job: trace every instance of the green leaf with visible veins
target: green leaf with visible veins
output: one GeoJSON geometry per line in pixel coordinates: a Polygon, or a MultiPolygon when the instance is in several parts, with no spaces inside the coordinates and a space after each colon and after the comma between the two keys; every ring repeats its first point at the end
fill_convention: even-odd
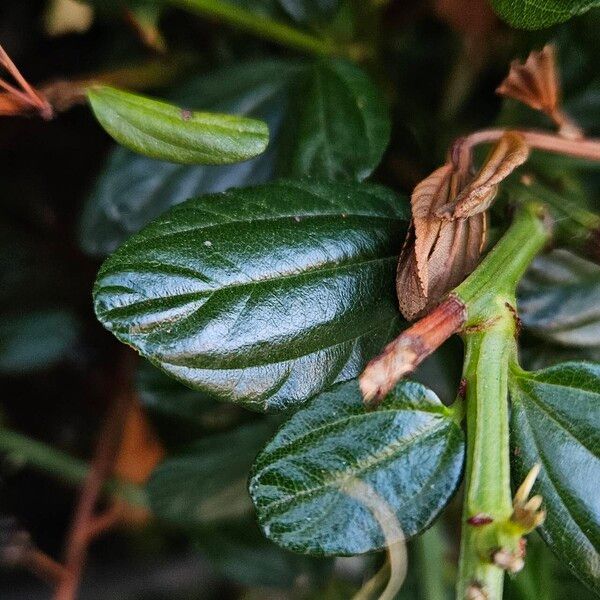
{"type": "Polygon", "coordinates": [[[223,191],[228,188],[263,183],[273,176],[281,122],[286,109],[289,83],[304,67],[299,61],[265,59],[244,62],[194,78],[171,95],[171,100],[189,108],[248,115],[268,122],[270,132],[270,141],[267,151],[254,159],[232,165],[212,166],[184,165],[151,159],[120,147],[114,150],[85,205],[80,226],[80,244],[86,252],[95,255],[106,255],[114,251],[124,240],[172,206],[198,194],[223,191]]]}
{"type": "Polygon", "coordinates": [[[532,493],[543,495],[547,517],[540,529],[542,536],[559,558],[583,581],[599,594],[600,587],[600,496],[597,491],[600,478],[600,365],[591,363],[572,363],[561,364],[538,372],[524,372],[516,367],[510,377],[509,384],[512,403],[511,426],[511,441],[513,461],[513,485],[518,486],[533,465],[540,462],[542,469],[532,493]]]}
{"type": "Polygon", "coordinates": [[[288,421],[259,455],[254,466],[250,482],[250,491],[263,530],[268,537],[284,547],[300,552],[321,555],[352,555],[380,549],[397,539],[386,539],[373,513],[361,502],[348,494],[347,487],[357,480],[370,488],[370,494],[392,509],[405,535],[411,537],[430,525],[447,503],[459,484],[463,465],[464,447],[463,433],[451,410],[445,407],[435,394],[420,384],[406,381],[401,382],[375,411],[366,410],[356,380],[339,385],[320,395],[288,421]]]}
{"type": "Polygon", "coordinates": [[[399,317],[394,289],[394,274],[408,216],[407,202],[383,187],[365,184],[283,180],[275,183],[193,199],[176,206],[124,244],[101,268],[94,291],[97,318],[116,336],[182,382],[224,400],[238,402],[257,410],[282,409],[298,404],[336,382],[354,378],[366,363],[398,331],[399,317]]]}
{"type": "Polygon", "coordinates": [[[555,250],[547,255],[538,257],[533,263],[519,287],[519,313],[524,325],[539,337],[565,346],[580,347],[600,347],[600,266],[565,250],[555,250]]]}
{"type": "Polygon", "coordinates": [[[208,436],[190,445],[175,455],[167,458],[155,469],[147,485],[148,496],[153,513],[159,518],[181,527],[191,527],[229,520],[250,513],[252,506],[247,490],[247,476],[254,458],[263,444],[267,441],[275,428],[275,423],[264,418],[256,422],[242,426],[230,432],[208,436]]]}
{"type": "Polygon", "coordinates": [[[359,68],[342,62],[317,62],[265,59],[244,62],[195,78],[172,95],[172,100],[185,107],[247,115],[267,121],[271,133],[267,152],[254,159],[234,165],[212,166],[189,166],[154,160],[118,147],[112,154],[85,206],[80,227],[80,243],[87,253],[105,255],[115,250],[120,243],[171,206],[195,195],[265,182],[273,177],[278,169],[288,175],[324,175],[328,178],[364,178],[376,167],[386,146],[390,127],[385,106],[378,91],[359,68]],[[329,71],[341,73],[315,96],[312,91],[329,71]],[[309,110],[304,101],[310,94],[319,105],[309,110]],[[291,160],[282,161],[287,154],[291,160]]]}
{"type": "Polygon", "coordinates": [[[354,65],[340,60],[321,60],[316,62],[298,79],[292,92],[292,101],[283,132],[280,172],[284,175],[309,175],[330,179],[363,179],[370,175],[380,161],[389,139],[390,125],[386,106],[378,91],[363,71],[354,65]]]}
{"type": "Polygon", "coordinates": [[[97,119],[107,132],[118,142],[129,149],[149,157],[184,164],[206,164],[221,165],[244,161],[260,154],[266,149],[269,137],[268,127],[264,122],[239,116],[204,112],[195,112],[164,102],[105,86],[96,86],[88,89],[88,98],[97,119]]]}
{"type": "Polygon", "coordinates": [[[563,22],[592,8],[600,6],[600,0],[491,0],[494,9],[500,17],[514,27],[533,30],[548,27],[563,22]]]}

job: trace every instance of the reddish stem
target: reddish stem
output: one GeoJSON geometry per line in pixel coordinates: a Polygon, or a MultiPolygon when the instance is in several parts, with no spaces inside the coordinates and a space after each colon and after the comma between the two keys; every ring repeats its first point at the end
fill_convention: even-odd
{"type": "Polygon", "coordinates": [[[383,399],[400,379],[417,368],[419,364],[453,334],[459,332],[465,323],[466,311],[464,303],[454,296],[450,296],[427,315],[415,323],[392,342],[386,346],[382,354],[370,361],[358,381],[366,403],[376,403],[383,399]]]}
{"type": "Polygon", "coordinates": [[[510,131],[522,135],[528,145],[534,149],[580,158],[596,161],[600,161],[600,139],[572,139],[563,137],[559,135],[535,130],[495,128],[477,131],[464,137],[457,139],[452,146],[450,154],[452,160],[459,170],[464,172],[468,169],[471,162],[471,153],[473,148],[480,144],[494,142],[501,138],[506,132],[510,131]]]}
{"type": "Polygon", "coordinates": [[[75,600],[87,554],[88,546],[92,538],[90,533],[97,534],[99,529],[92,524],[98,524],[94,516],[95,507],[104,483],[111,471],[117,454],[126,417],[132,398],[129,388],[129,355],[127,354],[120,365],[117,375],[117,392],[106,416],[96,447],[89,474],[84,484],[75,513],[67,542],[66,559],[66,575],[61,581],[55,592],[54,600],[75,600]]]}

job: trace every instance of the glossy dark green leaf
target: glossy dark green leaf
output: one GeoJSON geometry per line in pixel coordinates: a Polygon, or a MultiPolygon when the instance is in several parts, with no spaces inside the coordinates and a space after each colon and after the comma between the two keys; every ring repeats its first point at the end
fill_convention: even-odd
{"type": "Polygon", "coordinates": [[[366,411],[356,381],[350,381],[322,394],[292,417],[258,456],[250,479],[250,491],[263,530],[268,537],[282,546],[299,552],[323,555],[353,555],[379,549],[396,540],[386,539],[372,512],[360,501],[349,495],[346,489],[355,480],[362,482],[384,503],[394,511],[405,536],[413,536],[428,526],[447,503],[459,484],[463,463],[464,446],[462,430],[449,409],[442,404],[434,393],[418,383],[404,381],[399,384],[376,411],[366,411]]]}
{"type": "Polygon", "coordinates": [[[163,443],[170,449],[180,448],[206,434],[227,430],[244,419],[248,413],[235,405],[221,403],[200,392],[192,390],[169,377],[146,361],[141,362],[136,379],[136,387],[139,399],[150,417],[163,443]]]}
{"type": "Polygon", "coordinates": [[[291,588],[301,577],[304,586],[315,586],[330,568],[329,561],[301,555],[286,551],[264,537],[257,525],[253,514],[245,518],[219,524],[211,529],[203,529],[193,536],[194,543],[220,572],[230,580],[249,586],[264,586],[282,589],[291,588]]]}
{"type": "Polygon", "coordinates": [[[247,476],[254,458],[274,430],[274,422],[263,419],[254,423],[240,427],[233,431],[209,436],[189,446],[176,455],[166,458],[154,471],[147,485],[148,496],[153,513],[159,518],[181,527],[193,527],[239,517],[251,511],[251,504],[247,489],[247,476]]]}
{"type": "Polygon", "coordinates": [[[567,346],[586,347],[600,347],[600,266],[577,256],[565,250],[556,250],[535,260],[520,285],[519,296],[519,313],[524,325],[539,337],[567,346]]]}
{"type": "Polygon", "coordinates": [[[493,6],[498,15],[514,27],[525,29],[539,29],[547,27],[563,22],[592,8],[600,6],[600,0],[491,0],[493,6]]]}
{"type": "Polygon", "coordinates": [[[292,94],[292,103],[284,129],[283,146],[280,157],[280,172],[284,175],[310,175],[332,180],[347,179],[361,180],[369,176],[379,163],[389,140],[390,124],[385,104],[380,94],[364,72],[356,66],[341,60],[320,60],[308,69],[303,77],[296,81],[292,94]]]}
{"type": "Polygon", "coordinates": [[[295,20],[301,23],[320,23],[332,18],[341,5],[340,0],[279,0],[279,3],[286,12],[289,15],[295,20]]]}
{"type": "Polygon", "coordinates": [[[143,96],[104,86],[96,86],[88,90],[88,98],[97,119],[107,132],[124,147],[149,157],[184,164],[204,164],[221,165],[244,161],[263,153],[267,146],[269,134],[267,125],[261,121],[244,117],[218,113],[196,112],[143,96]]]}
{"type": "Polygon", "coordinates": [[[193,167],[158,161],[134,154],[123,148],[114,151],[84,208],[80,229],[81,246],[90,254],[105,255],[115,250],[119,244],[169,207],[195,195],[264,182],[273,177],[278,162],[280,171],[287,174],[325,175],[329,178],[366,177],[379,162],[389,136],[389,124],[384,106],[378,92],[358,68],[341,62],[303,62],[266,59],[238,64],[195,79],[173,95],[173,100],[182,106],[247,115],[262,119],[268,123],[271,139],[267,152],[252,160],[237,165],[193,167]],[[310,95],[315,102],[324,102],[322,112],[309,111],[303,101],[310,95]],[[331,72],[331,80],[319,91],[319,82],[331,72]],[[285,136],[280,132],[286,114],[285,136]]]}
{"type": "Polygon", "coordinates": [[[395,268],[407,217],[406,201],[380,186],[287,180],[194,199],[175,207],[127,242],[103,264],[95,288],[95,310],[100,321],[119,338],[183,383],[225,400],[238,402],[257,410],[283,409],[304,401],[334,383],[355,377],[366,363],[398,329],[398,310],[393,288],[395,268]]]}
{"type": "Polygon", "coordinates": [[[600,477],[600,365],[591,363],[565,363],[531,374],[515,369],[509,381],[512,402],[511,441],[514,465],[512,482],[516,487],[534,464],[539,463],[543,466],[533,491],[543,496],[547,514],[546,522],[541,526],[541,534],[562,562],[598,594],[600,590],[600,511],[598,484],[600,477]]]}
{"type": "Polygon", "coordinates": [[[0,321],[0,374],[8,374],[21,375],[36,370],[50,367],[63,359],[74,350],[74,346],[80,333],[80,324],[76,317],[68,312],[57,310],[42,310],[20,315],[4,315],[0,321]]]}
{"type": "Polygon", "coordinates": [[[120,243],[170,207],[196,195],[224,190],[228,188],[261,183],[271,178],[274,172],[279,132],[287,101],[289,82],[303,68],[301,63],[274,59],[266,59],[244,62],[195,78],[173,94],[172,100],[183,106],[199,109],[247,115],[267,121],[271,136],[268,150],[256,158],[239,164],[219,166],[188,166],[150,159],[120,147],[113,151],[85,206],[80,225],[80,243],[85,251],[94,255],[107,255],[116,249],[120,243]]]}

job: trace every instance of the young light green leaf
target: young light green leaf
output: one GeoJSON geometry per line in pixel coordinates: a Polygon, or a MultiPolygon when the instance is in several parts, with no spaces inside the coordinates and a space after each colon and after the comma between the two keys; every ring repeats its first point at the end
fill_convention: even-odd
{"type": "Polygon", "coordinates": [[[84,207],[79,234],[81,247],[89,254],[104,256],[112,252],[128,237],[172,206],[199,194],[217,192],[233,187],[263,183],[272,177],[274,173],[280,128],[286,108],[290,82],[304,67],[301,62],[281,59],[263,59],[243,62],[192,79],[172,94],[171,100],[179,105],[219,112],[240,114],[263,120],[268,124],[270,135],[269,147],[262,155],[245,162],[232,165],[213,166],[183,165],[152,159],[119,147],[114,150],[84,207]]]}
{"type": "Polygon", "coordinates": [[[147,485],[148,497],[154,514],[159,518],[182,527],[194,527],[239,517],[250,512],[251,504],[246,487],[248,473],[255,456],[274,430],[274,422],[263,419],[254,423],[240,427],[233,431],[209,436],[189,446],[176,455],[166,459],[156,468],[147,485]]]}
{"type": "Polygon", "coordinates": [[[532,373],[514,369],[509,382],[512,403],[511,426],[511,441],[514,466],[513,483],[516,487],[534,464],[541,463],[542,469],[532,492],[543,496],[547,517],[541,528],[542,536],[561,560],[583,581],[598,593],[600,589],[600,504],[597,487],[600,480],[600,365],[589,363],[564,363],[541,371],[532,373]]]}
{"type": "Polygon", "coordinates": [[[194,111],[106,86],[95,86],[88,91],[88,98],[97,119],[107,132],[120,144],[134,151],[149,157],[184,164],[229,164],[250,159],[262,153],[267,147],[269,136],[268,127],[264,122],[239,116],[194,111]]]}
{"type": "Polygon", "coordinates": [[[12,315],[4,315],[0,327],[0,374],[22,375],[36,370],[50,367],[65,358],[68,353],[72,351],[80,332],[80,323],[74,315],[68,312],[59,310],[40,310],[18,316],[12,315]]]}
{"type": "Polygon", "coordinates": [[[495,0],[491,0],[497,14],[511,25],[518,28],[534,30],[551,26],[560,23],[600,5],[600,0],[495,0]]]}
{"type": "Polygon", "coordinates": [[[353,381],[342,384],[319,396],[292,417],[258,456],[250,479],[250,492],[265,535],[282,546],[299,552],[322,555],[352,555],[380,549],[397,539],[386,539],[374,513],[348,491],[357,479],[378,502],[391,508],[405,537],[413,536],[428,526],[447,503],[459,484],[463,463],[464,448],[462,431],[452,412],[441,403],[435,394],[420,384],[402,381],[375,411],[366,411],[357,383],[353,381]]]}
{"type": "Polygon", "coordinates": [[[390,127],[384,104],[378,92],[359,69],[345,63],[323,61],[316,63],[274,59],[265,59],[246,62],[195,78],[173,95],[173,101],[185,106],[246,115],[262,119],[269,124],[270,142],[267,151],[255,159],[236,165],[210,166],[190,166],[157,161],[119,147],[113,152],[84,209],[80,229],[81,246],[90,254],[105,255],[115,250],[121,242],[170,207],[194,195],[265,182],[274,176],[278,162],[280,172],[292,175],[323,175],[335,177],[366,177],[376,166],[386,145],[390,127]],[[309,109],[303,101],[310,95],[315,104],[309,109]],[[321,90],[318,86],[319,78],[329,81],[321,90]],[[346,127],[354,131],[349,136],[346,127]],[[282,133],[284,119],[286,132],[282,133]],[[320,106],[327,107],[320,113],[320,106]]]}
{"type": "Polygon", "coordinates": [[[366,363],[397,331],[399,320],[393,288],[393,273],[407,218],[406,202],[385,188],[364,184],[285,180],[257,187],[200,197],[173,208],[125,244],[103,264],[95,288],[95,309],[99,320],[121,340],[137,349],[141,354],[185,384],[225,400],[238,402],[256,410],[283,409],[302,402],[334,383],[355,377],[366,363]]]}
{"type": "Polygon", "coordinates": [[[379,92],[361,69],[347,62],[339,60],[320,60],[306,70],[304,77],[298,79],[292,92],[292,104],[284,127],[279,171],[283,175],[297,176],[310,175],[332,180],[351,179],[362,180],[369,176],[380,162],[390,136],[390,123],[385,104],[379,92]]]}
{"type": "Polygon", "coordinates": [[[600,266],[565,250],[554,250],[548,254],[537,258],[530,268],[519,289],[519,313],[524,325],[541,338],[567,346],[584,347],[600,347],[600,266]]]}

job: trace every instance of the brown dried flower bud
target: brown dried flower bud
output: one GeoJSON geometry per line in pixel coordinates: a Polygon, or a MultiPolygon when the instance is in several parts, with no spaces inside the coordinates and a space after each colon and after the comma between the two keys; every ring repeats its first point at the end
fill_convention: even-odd
{"type": "Polygon", "coordinates": [[[536,110],[542,111],[550,117],[559,128],[559,133],[565,137],[572,139],[583,137],[583,132],[560,108],[560,84],[556,61],[555,46],[547,45],[540,51],[532,51],[523,64],[516,60],[511,63],[509,74],[496,90],[498,94],[515,99],[536,110]]]}

